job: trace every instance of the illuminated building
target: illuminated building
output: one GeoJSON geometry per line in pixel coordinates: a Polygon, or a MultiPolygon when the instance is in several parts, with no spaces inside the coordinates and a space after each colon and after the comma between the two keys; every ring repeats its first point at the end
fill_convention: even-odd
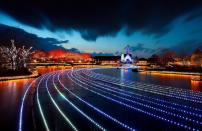
{"type": "Polygon", "coordinates": [[[130,48],[131,47],[127,46],[125,48],[125,54],[122,54],[121,57],[121,63],[124,64],[132,64],[133,63],[132,54],[130,52],[130,48]]]}

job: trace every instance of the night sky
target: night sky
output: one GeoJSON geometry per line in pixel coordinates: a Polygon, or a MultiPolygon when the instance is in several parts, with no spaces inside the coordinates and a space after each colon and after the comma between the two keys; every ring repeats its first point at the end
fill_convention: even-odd
{"type": "MultiPolygon", "coordinates": [[[[67,0],[62,1],[58,0],[54,1],[46,0],[20,1],[6,0],[0,2],[0,24],[7,26],[14,27],[22,29],[28,33],[37,35],[37,37],[44,38],[53,38],[59,41],[64,41],[57,45],[68,49],[75,48],[83,52],[98,53],[100,52],[108,54],[113,54],[116,52],[122,52],[126,45],[130,45],[133,52],[139,56],[148,56],[162,49],[166,49],[167,48],[175,51],[179,54],[184,53],[188,54],[192,52],[197,48],[202,48],[202,0],[91,0],[67,0]]],[[[58,44],[56,43],[48,43],[51,44],[58,44]]]]}

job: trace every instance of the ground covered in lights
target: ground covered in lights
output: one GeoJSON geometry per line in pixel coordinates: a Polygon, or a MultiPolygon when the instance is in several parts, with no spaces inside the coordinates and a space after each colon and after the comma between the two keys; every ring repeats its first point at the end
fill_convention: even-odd
{"type": "Polygon", "coordinates": [[[73,70],[66,70],[53,72],[45,74],[35,80],[26,87],[28,87],[24,95],[21,107],[19,122],[19,131],[23,130],[25,131],[30,130],[76,130],[182,130],[186,129],[189,130],[198,130],[202,129],[202,92],[194,92],[190,90],[152,84],[148,84],[126,80],[101,74],[95,71],[101,69],[75,69],[73,70]]]}

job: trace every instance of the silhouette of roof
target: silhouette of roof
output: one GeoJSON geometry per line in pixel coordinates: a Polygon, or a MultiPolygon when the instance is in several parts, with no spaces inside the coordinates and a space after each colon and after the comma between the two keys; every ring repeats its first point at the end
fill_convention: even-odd
{"type": "Polygon", "coordinates": [[[140,58],[137,60],[142,61],[147,61],[147,59],[145,58],[140,58]]]}
{"type": "Polygon", "coordinates": [[[121,56],[94,56],[94,59],[97,60],[103,61],[104,60],[109,60],[107,61],[112,60],[114,61],[115,60],[120,60],[121,58],[121,56]]]}
{"type": "Polygon", "coordinates": [[[128,54],[124,54],[124,58],[125,57],[128,55],[131,57],[132,57],[132,54],[128,54]]]}

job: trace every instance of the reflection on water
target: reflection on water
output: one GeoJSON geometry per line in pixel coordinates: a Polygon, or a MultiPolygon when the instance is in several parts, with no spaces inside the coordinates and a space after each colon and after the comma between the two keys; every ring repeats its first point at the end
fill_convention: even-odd
{"type": "MultiPolygon", "coordinates": [[[[19,95],[20,97],[21,93],[23,93],[25,89],[25,84],[30,80],[26,79],[20,79],[22,80],[17,80],[1,81],[0,84],[0,95],[2,99],[0,99],[0,103],[4,103],[6,107],[8,104],[8,100],[10,105],[12,103],[16,103],[16,102],[18,98],[19,95]]],[[[2,104],[1,105],[2,107],[2,104]]]]}
{"type": "Polygon", "coordinates": [[[43,74],[49,72],[60,70],[69,69],[71,68],[67,66],[48,66],[50,67],[46,66],[47,67],[42,66],[44,67],[37,67],[37,69],[38,73],[43,74]]]}
{"type": "MultiPolygon", "coordinates": [[[[14,80],[4,81],[0,81],[0,116],[4,119],[0,119],[1,126],[0,129],[9,130],[15,130],[17,129],[17,125],[20,106],[21,100],[24,93],[26,89],[26,86],[24,86],[34,79],[21,79],[19,80],[14,80]],[[12,126],[10,125],[12,122],[12,126]]],[[[37,68],[37,71],[41,74],[48,72],[53,71],[65,69],[67,68],[63,66],[53,66],[51,67],[41,67],[37,68]]]]}
{"type": "MultiPolygon", "coordinates": [[[[21,79],[19,80],[14,80],[4,81],[0,81],[0,95],[1,99],[0,100],[1,106],[5,106],[6,107],[10,105],[12,105],[18,102],[16,101],[19,101],[19,97],[20,99],[25,90],[26,89],[25,84],[27,84],[27,82],[33,80],[31,79],[21,79]],[[9,100],[9,105],[8,103],[9,100]]],[[[41,74],[48,72],[59,70],[66,69],[66,67],[62,66],[54,66],[50,67],[41,67],[37,68],[38,72],[41,74]]]]}
{"type": "Polygon", "coordinates": [[[1,127],[2,129],[7,130],[16,130],[17,128],[17,122],[19,109],[21,98],[25,90],[25,84],[30,80],[24,79],[20,79],[22,80],[13,80],[0,82],[0,112],[1,120],[0,118],[1,127]],[[8,125],[9,123],[13,123],[15,125],[8,125]]]}
{"type": "Polygon", "coordinates": [[[202,81],[199,81],[191,80],[191,89],[195,91],[202,91],[202,81]]]}
{"type": "Polygon", "coordinates": [[[90,65],[80,65],[76,66],[71,66],[73,67],[69,66],[40,66],[36,68],[38,72],[38,73],[43,74],[49,72],[60,70],[70,69],[75,68],[91,68],[94,66],[90,65]]]}
{"type": "Polygon", "coordinates": [[[122,82],[124,80],[124,76],[127,75],[127,71],[129,70],[121,70],[120,78],[122,82]]]}

